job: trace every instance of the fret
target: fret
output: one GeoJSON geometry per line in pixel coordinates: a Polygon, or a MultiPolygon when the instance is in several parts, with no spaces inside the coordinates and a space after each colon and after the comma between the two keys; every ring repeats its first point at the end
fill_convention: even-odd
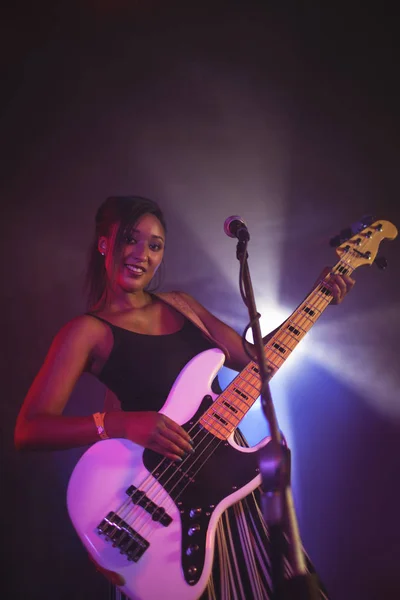
{"type": "Polygon", "coordinates": [[[221,397],[221,402],[224,406],[225,409],[230,411],[239,417],[239,422],[246,412],[243,409],[238,406],[235,406],[226,400],[222,398],[221,397]]]}
{"type": "Polygon", "coordinates": [[[312,316],[308,316],[307,314],[300,312],[297,314],[297,318],[301,321],[302,325],[306,330],[308,332],[310,328],[311,328],[315,321],[316,320],[313,320],[312,316]]]}
{"type": "Polygon", "coordinates": [[[212,413],[212,417],[215,419],[225,427],[229,428],[230,425],[233,428],[235,428],[239,422],[237,418],[234,414],[228,414],[228,411],[221,406],[219,411],[215,410],[212,413]],[[224,411],[225,409],[226,414],[221,414],[221,411],[224,411]],[[229,417],[234,420],[233,421],[229,420],[228,416],[229,417]]]}
{"type": "MultiPolygon", "coordinates": [[[[217,407],[213,406],[213,410],[211,412],[207,411],[200,421],[201,424],[209,430],[212,429],[214,434],[218,433],[218,437],[223,437],[225,439],[235,430],[244,414],[242,414],[240,417],[227,410],[222,408],[220,402],[217,407]],[[226,411],[222,415],[221,411],[226,411]]],[[[240,412],[245,414],[243,410],[240,412]]],[[[246,413],[249,407],[245,407],[247,408],[246,413]]]]}
{"type": "Polygon", "coordinates": [[[313,310],[312,313],[313,313],[311,316],[309,312],[305,313],[305,308],[312,310],[310,307],[306,306],[306,307],[302,309],[298,309],[295,311],[297,314],[297,318],[303,319],[303,323],[307,326],[307,332],[315,322],[312,317],[316,314],[313,310]]]}
{"type": "MultiPolygon", "coordinates": [[[[291,347],[286,343],[279,339],[278,338],[275,342],[275,337],[273,345],[272,350],[273,351],[277,353],[279,352],[279,357],[283,360],[281,361],[285,361],[288,356],[290,356],[291,353],[295,348],[297,344],[293,343],[291,347]]],[[[295,342],[298,340],[285,340],[288,341],[295,342]]],[[[268,350],[270,349],[269,347],[268,350]]]]}
{"type": "Polygon", "coordinates": [[[351,275],[354,270],[353,268],[342,259],[335,268],[337,270],[333,271],[343,275],[351,275]]]}
{"type": "Polygon", "coordinates": [[[285,359],[270,347],[268,347],[266,355],[266,358],[272,362],[274,366],[278,369],[282,365],[285,360],[285,359]],[[275,361],[272,361],[271,354],[272,352],[272,355],[276,356],[275,361]]]}
{"type": "MultiPolygon", "coordinates": [[[[302,338],[307,332],[301,325],[300,322],[296,321],[295,319],[291,319],[285,327],[283,332],[282,333],[289,336],[293,339],[298,340],[302,338]]],[[[280,332],[278,332],[279,336],[280,332]]]]}
{"type": "Polygon", "coordinates": [[[308,301],[304,306],[296,311],[298,319],[303,320],[303,323],[306,327],[307,332],[316,321],[322,313],[322,310],[326,309],[327,304],[320,310],[313,301],[308,301]]]}
{"type": "Polygon", "coordinates": [[[272,364],[275,370],[278,370],[282,363],[279,364],[275,363],[271,356],[268,356],[267,351],[269,350],[269,346],[266,346],[265,349],[265,354],[267,361],[268,364],[272,364]]]}
{"type": "Polygon", "coordinates": [[[301,320],[302,326],[306,334],[310,330],[315,321],[310,320],[305,318],[301,315],[301,320]]]}
{"type": "Polygon", "coordinates": [[[253,405],[254,399],[249,396],[245,399],[242,397],[238,396],[238,394],[233,390],[229,390],[229,387],[224,393],[224,397],[226,396],[228,402],[234,406],[237,407],[246,406],[244,407],[249,408],[253,405]]]}
{"type": "Polygon", "coordinates": [[[247,394],[242,390],[238,387],[235,387],[233,391],[241,397],[242,400],[243,398],[246,402],[250,396],[247,394]]]}
{"type": "Polygon", "coordinates": [[[302,311],[307,314],[304,315],[303,313],[303,317],[312,321],[312,317],[316,316],[316,313],[320,313],[320,312],[313,302],[309,301],[308,303],[303,306],[302,311]]]}
{"type": "Polygon", "coordinates": [[[251,378],[245,378],[241,375],[238,375],[237,378],[241,382],[237,384],[244,389],[244,390],[250,394],[252,394],[252,389],[257,391],[260,387],[260,377],[256,377],[250,373],[249,377],[251,378]]]}
{"type": "Polygon", "coordinates": [[[317,294],[319,295],[328,296],[326,297],[332,296],[332,292],[329,286],[326,282],[323,282],[317,291],[317,294]]]}
{"type": "Polygon", "coordinates": [[[296,328],[292,325],[288,325],[293,328],[294,332],[287,332],[288,327],[287,325],[282,332],[279,332],[270,340],[268,348],[280,353],[280,357],[285,360],[297,346],[299,342],[304,336],[306,332],[302,330],[296,328]],[[296,337],[295,331],[299,332],[296,337]],[[271,347],[272,342],[272,348],[271,347]]]}
{"type": "MultiPolygon", "coordinates": [[[[272,345],[272,347],[273,351],[281,353],[281,355],[283,355],[287,352],[287,348],[284,347],[283,342],[282,344],[277,342],[273,342],[272,345]]],[[[271,346],[270,347],[271,349],[271,346]]]]}
{"type": "MultiPolygon", "coordinates": [[[[233,420],[234,421],[240,420],[241,417],[239,413],[243,413],[244,411],[240,404],[236,400],[236,398],[226,398],[224,393],[218,398],[217,398],[214,404],[215,410],[224,417],[230,422],[233,420]]],[[[249,407],[246,403],[245,408],[249,407]]]]}
{"type": "Polygon", "coordinates": [[[285,350],[280,352],[282,357],[286,359],[290,354],[297,346],[300,340],[304,335],[301,337],[294,337],[285,332],[282,332],[281,336],[274,339],[279,346],[285,350]]]}
{"type": "Polygon", "coordinates": [[[337,270],[338,273],[344,275],[348,275],[348,274],[350,270],[347,266],[341,265],[337,270]]]}
{"type": "Polygon", "coordinates": [[[217,421],[213,419],[211,414],[209,412],[210,408],[200,419],[200,424],[211,433],[216,437],[220,439],[227,439],[230,435],[234,429],[234,427],[230,430],[217,421]]]}
{"type": "MultiPolygon", "coordinates": [[[[328,297],[321,292],[318,292],[317,296],[319,301],[326,304],[327,305],[330,303],[333,297],[332,296],[328,297]]],[[[323,309],[325,308],[324,306],[323,309]]],[[[322,312],[321,310],[320,312],[322,312]]]]}
{"type": "MultiPolygon", "coordinates": [[[[265,355],[267,367],[269,368],[270,374],[271,372],[270,379],[272,376],[272,374],[275,374],[283,363],[284,363],[284,359],[282,359],[279,365],[276,364],[269,360],[269,358],[266,351],[266,357],[265,355]],[[271,367],[271,364],[273,364],[273,367],[271,367]]],[[[261,382],[260,384],[260,390],[261,388],[261,382]]]]}
{"type": "Polygon", "coordinates": [[[227,403],[230,408],[225,410],[229,410],[238,411],[237,418],[238,424],[260,395],[260,379],[258,375],[253,375],[255,369],[258,373],[258,367],[251,362],[246,368],[245,377],[241,376],[244,374],[238,374],[236,377],[216,401],[216,403],[227,403]],[[252,378],[252,382],[248,381],[248,377],[252,378]]]}
{"type": "MultiPolygon", "coordinates": [[[[260,371],[256,362],[252,361],[245,368],[228,386],[203,416],[200,420],[201,425],[220,439],[227,439],[232,433],[260,395],[261,389],[260,371]]],[[[329,286],[329,278],[319,282],[314,290],[308,296],[293,312],[288,319],[268,342],[264,347],[264,354],[266,362],[271,370],[269,381],[297,346],[299,342],[311,328],[331,301],[333,296],[329,286]]],[[[350,270],[347,266],[343,268],[350,270]]]]}
{"type": "Polygon", "coordinates": [[[292,341],[290,337],[284,332],[282,332],[280,337],[275,335],[274,339],[273,348],[277,351],[283,356],[285,356],[292,351],[295,346],[291,346],[288,344],[292,341]]]}
{"type": "Polygon", "coordinates": [[[256,380],[254,386],[252,383],[245,381],[240,377],[237,380],[237,387],[244,393],[249,397],[253,398],[256,397],[260,388],[260,380],[256,380]]]}
{"type": "Polygon", "coordinates": [[[299,324],[293,325],[291,322],[290,324],[286,326],[285,335],[289,337],[297,342],[304,336],[306,332],[303,330],[299,324]]]}

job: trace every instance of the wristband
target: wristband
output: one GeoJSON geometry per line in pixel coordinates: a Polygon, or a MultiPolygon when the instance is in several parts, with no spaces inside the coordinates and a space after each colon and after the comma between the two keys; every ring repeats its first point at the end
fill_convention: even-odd
{"type": "Polygon", "coordinates": [[[109,439],[109,437],[106,432],[104,426],[104,418],[106,413],[99,413],[99,412],[93,414],[93,418],[97,429],[98,434],[101,439],[109,439]]]}

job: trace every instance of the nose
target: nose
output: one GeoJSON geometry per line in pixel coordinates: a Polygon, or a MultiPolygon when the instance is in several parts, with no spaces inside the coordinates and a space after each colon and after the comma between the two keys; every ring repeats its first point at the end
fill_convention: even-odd
{"type": "Polygon", "coordinates": [[[144,261],[148,259],[148,246],[146,242],[144,241],[139,241],[134,245],[132,254],[135,258],[136,259],[144,261]]]}

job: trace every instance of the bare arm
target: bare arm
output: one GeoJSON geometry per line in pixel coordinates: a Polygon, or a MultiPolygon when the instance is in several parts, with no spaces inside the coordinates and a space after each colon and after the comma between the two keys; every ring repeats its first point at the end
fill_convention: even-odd
{"type": "Polygon", "coordinates": [[[89,444],[99,440],[92,416],[76,417],[66,417],[61,415],[79,378],[88,367],[92,352],[96,343],[96,331],[89,319],[80,316],[68,323],[58,332],[53,341],[43,364],[35,378],[27,394],[17,419],[15,431],[15,444],[18,449],[61,449],[81,446],[89,444]]]}
{"type": "MultiPolygon", "coordinates": [[[[100,440],[92,415],[76,417],[63,416],[64,409],[79,378],[88,368],[94,351],[105,330],[103,324],[88,317],[82,316],[73,320],[63,327],[55,337],[44,362],[32,384],[25,399],[17,419],[14,438],[17,449],[59,450],[92,444],[100,440]]],[[[181,458],[185,452],[191,451],[190,439],[185,430],[166,416],[153,411],[145,412],[124,412],[113,407],[105,416],[105,428],[108,436],[114,438],[127,438],[141,445],[152,449],[174,460],[181,458]]]]}

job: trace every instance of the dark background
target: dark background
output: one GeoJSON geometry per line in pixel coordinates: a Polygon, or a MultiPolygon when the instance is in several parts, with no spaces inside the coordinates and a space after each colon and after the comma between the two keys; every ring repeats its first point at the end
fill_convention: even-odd
{"type": "MultiPolygon", "coordinates": [[[[382,5],[369,9],[334,2],[322,9],[319,2],[188,2],[86,0],[79,2],[16,3],[3,9],[1,43],[2,85],[1,101],[2,315],[2,496],[1,505],[3,597],[13,599],[107,599],[108,584],[94,571],[69,521],[65,501],[68,478],[83,449],[50,453],[17,453],[13,446],[13,428],[20,405],[56,331],[65,321],[86,310],[82,286],[95,209],[110,194],[142,194],[158,200],[165,209],[169,227],[165,289],[185,289],[241,332],[248,319],[238,291],[235,243],[222,233],[224,218],[237,213],[247,221],[251,233],[250,266],[265,333],[278,323],[271,321],[279,305],[278,321],[295,308],[325,265],[335,263],[335,250],[328,245],[331,237],[367,213],[400,226],[399,159],[398,22],[382,5]]],[[[341,306],[328,308],[291,368],[287,363],[273,381],[272,390],[293,451],[293,482],[302,539],[334,600],[400,598],[399,445],[400,424],[399,371],[399,241],[381,243],[390,267],[386,270],[359,268],[355,289],[341,306]]],[[[68,414],[85,414],[101,408],[104,390],[98,382],[84,375],[71,399],[68,414]]],[[[250,438],[263,430],[263,418],[256,406],[246,428],[250,438]]]]}

